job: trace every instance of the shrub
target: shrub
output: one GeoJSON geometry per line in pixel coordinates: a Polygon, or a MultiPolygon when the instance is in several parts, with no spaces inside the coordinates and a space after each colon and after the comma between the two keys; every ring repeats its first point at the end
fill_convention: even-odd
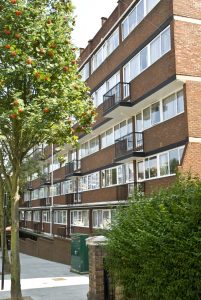
{"type": "Polygon", "coordinates": [[[168,188],[162,190],[150,198],[140,195],[135,195],[127,208],[121,209],[117,214],[116,219],[108,233],[108,239],[107,252],[108,250],[107,265],[109,270],[115,282],[124,287],[124,299],[149,300],[192,300],[201,299],[201,182],[197,179],[193,178],[189,177],[179,177],[175,184],[168,188]]]}

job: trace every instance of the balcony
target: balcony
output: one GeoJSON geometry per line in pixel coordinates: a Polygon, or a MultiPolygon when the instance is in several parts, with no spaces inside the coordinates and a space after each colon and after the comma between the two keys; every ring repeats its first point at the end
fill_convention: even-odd
{"type": "Polygon", "coordinates": [[[79,160],[72,160],[72,161],[66,164],[66,168],[65,173],[66,177],[76,176],[80,176],[81,174],[80,170],[81,168],[81,161],[79,160]]]}
{"type": "Polygon", "coordinates": [[[33,228],[34,232],[39,233],[41,233],[42,229],[42,224],[39,222],[34,221],[33,224],[33,228]]]}
{"type": "Polygon", "coordinates": [[[127,200],[131,197],[136,193],[140,193],[144,194],[145,190],[145,186],[144,182],[133,182],[135,183],[130,183],[118,186],[117,189],[117,200],[127,200]]]}
{"type": "Polygon", "coordinates": [[[120,114],[122,115],[123,114],[127,115],[127,112],[130,111],[131,104],[130,99],[130,84],[128,83],[123,83],[121,82],[116,85],[106,93],[103,97],[103,115],[112,118],[114,118],[120,114]]]}
{"type": "Polygon", "coordinates": [[[43,186],[48,185],[46,186],[51,185],[51,174],[44,174],[41,179],[41,183],[40,181],[41,186],[43,186]]]}
{"type": "Polygon", "coordinates": [[[120,162],[126,162],[130,157],[135,158],[144,157],[145,155],[144,151],[143,153],[144,147],[144,142],[143,133],[141,132],[133,132],[116,140],[115,143],[115,161],[120,162]]]}
{"type": "Polygon", "coordinates": [[[48,198],[41,198],[40,201],[40,206],[50,206],[51,205],[51,201],[50,197],[46,197],[48,198]]]}
{"type": "Polygon", "coordinates": [[[81,193],[80,193],[76,192],[78,193],[73,193],[67,194],[65,195],[66,199],[66,203],[67,205],[71,205],[79,203],[81,203],[81,193]]]}

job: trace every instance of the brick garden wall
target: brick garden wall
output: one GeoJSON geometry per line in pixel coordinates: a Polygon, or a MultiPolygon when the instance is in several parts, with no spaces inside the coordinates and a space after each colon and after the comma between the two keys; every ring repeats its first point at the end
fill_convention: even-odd
{"type": "Polygon", "coordinates": [[[70,265],[71,263],[71,241],[70,239],[66,239],[54,238],[54,240],[49,239],[39,238],[35,241],[27,238],[28,239],[20,239],[20,252],[24,253],[25,254],[34,256],[52,261],[53,261],[70,265]]]}

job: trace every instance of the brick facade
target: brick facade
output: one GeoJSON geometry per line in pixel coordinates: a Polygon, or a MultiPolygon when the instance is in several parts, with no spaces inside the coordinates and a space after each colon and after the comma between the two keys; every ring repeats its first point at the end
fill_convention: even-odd
{"type": "MultiPolygon", "coordinates": [[[[175,181],[176,171],[170,173],[170,164],[169,151],[176,149],[178,155],[177,164],[180,172],[191,172],[200,176],[201,172],[200,158],[201,152],[201,64],[199,58],[201,50],[201,7],[200,0],[159,0],[152,10],[146,14],[139,24],[123,40],[122,33],[122,22],[140,1],[132,0],[118,1],[118,5],[85,49],[81,52],[79,63],[81,71],[85,63],[89,63],[90,74],[86,81],[93,95],[104,84],[111,107],[107,110],[104,105],[103,94],[99,95],[96,121],[93,125],[91,134],[79,136],[81,150],[84,143],[88,142],[90,150],[97,146],[96,151],[91,151],[87,154],[83,154],[79,149],[71,149],[71,145],[66,145],[62,151],[67,157],[67,162],[72,163],[72,150],[75,158],[81,161],[81,167],[68,173],[64,165],[53,171],[53,182],[48,183],[48,196],[42,199],[21,200],[21,230],[31,233],[67,238],[73,233],[81,233],[94,234],[105,226],[104,221],[112,218],[113,209],[122,204],[126,205],[133,190],[139,188],[148,195],[162,187],[167,187],[175,181]],[[117,28],[119,29],[119,44],[111,54],[107,56],[97,68],[92,72],[92,58],[95,54],[117,28]],[[125,96],[122,82],[125,78],[125,66],[136,56],[141,57],[135,65],[141,71],[134,77],[130,72],[126,82],[130,87],[130,94],[125,96]],[[151,64],[151,45],[157,37],[161,41],[156,51],[161,55],[151,64]],[[144,120],[145,128],[141,127],[140,131],[141,141],[137,140],[136,115],[140,113],[144,120]],[[164,154],[168,159],[168,171],[164,175],[160,169],[160,155],[164,154]],[[120,74],[120,82],[114,82],[113,93],[107,81],[117,72],[120,74]],[[26,214],[32,214],[35,210],[40,212],[40,221],[26,220],[26,214]],[[111,133],[108,138],[114,139],[105,146],[101,140],[106,131],[111,133]],[[58,195],[51,198],[50,188],[51,184],[57,184],[58,195]],[[176,94],[183,91],[182,99],[184,108],[179,111],[179,103],[176,94]],[[143,162],[144,179],[138,173],[138,162],[143,162]],[[166,35],[162,41],[162,34],[166,28],[170,28],[170,43],[166,35]],[[149,158],[154,156],[158,166],[149,166],[149,158]],[[169,104],[165,104],[164,100],[172,96],[176,97],[169,104]],[[96,137],[99,145],[90,145],[90,141],[96,137]],[[160,112],[160,121],[152,122],[155,117],[160,112]],[[128,123],[123,131],[124,120],[131,122],[130,129],[128,123]],[[54,222],[54,211],[57,211],[58,223],[54,222]],[[121,133],[121,140],[117,141],[118,133],[117,127],[121,133]],[[155,103],[160,103],[156,111],[152,108],[155,103]],[[155,167],[156,177],[149,176],[155,167]],[[95,171],[99,175],[98,179],[92,176],[95,171]],[[140,52],[147,46],[145,56],[140,52]],[[148,118],[145,112],[146,108],[150,111],[148,118]],[[162,44],[164,48],[169,45],[162,55],[162,44]],[[65,183],[67,191],[61,191],[65,183]],[[51,210],[53,215],[44,215],[51,210]],[[163,116],[170,110],[168,117],[163,116]],[[61,214],[65,210],[67,217],[61,214]],[[146,67],[142,68],[145,59],[146,67]],[[117,167],[122,168],[121,174],[117,167]],[[112,170],[104,173],[105,169],[112,170]],[[149,126],[145,126],[149,120],[149,126]],[[116,84],[120,87],[118,91],[116,84]]],[[[40,165],[51,164],[53,154],[56,160],[58,147],[54,145],[45,147],[40,165]]],[[[31,196],[34,191],[45,186],[41,179],[35,179],[28,183],[27,197],[31,196]]],[[[50,167],[48,176],[52,175],[50,167]]]]}

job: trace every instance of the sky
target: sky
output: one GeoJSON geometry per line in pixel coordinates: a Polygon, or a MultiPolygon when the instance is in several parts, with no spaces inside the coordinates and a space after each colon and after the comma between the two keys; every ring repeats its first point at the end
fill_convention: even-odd
{"type": "Polygon", "coordinates": [[[75,11],[76,21],[76,25],[72,37],[74,44],[79,48],[84,48],[88,45],[88,40],[92,39],[101,26],[101,17],[107,17],[110,15],[117,5],[117,0],[71,0],[76,8],[75,11]]]}

